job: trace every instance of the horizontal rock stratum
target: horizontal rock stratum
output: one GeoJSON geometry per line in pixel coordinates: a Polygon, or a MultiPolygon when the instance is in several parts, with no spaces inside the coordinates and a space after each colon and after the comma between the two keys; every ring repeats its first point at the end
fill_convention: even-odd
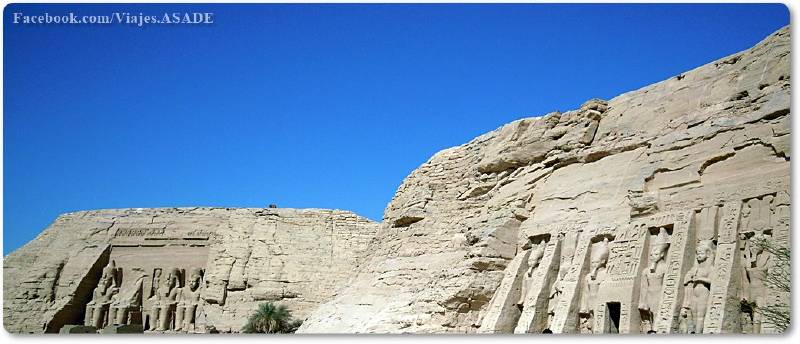
{"type": "Polygon", "coordinates": [[[439,152],[405,178],[379,224],[345,211],[321,210],[206,208],[98,210],[62,215],[36,239],[4,258],[4,324],[10,332],[57,332],[66,325],[105,327],[115,324],[141,324],[147,332],[238,332],[258,304],[267,300],[286,305],[303,321],[300,333],[742,333],[775,333],[776,325],[741,306],[742,299],[761,308],[789,303],[789,294],[763,283],[765,274],[785,267],[757,245],[760,239],[788,248],[790,195],[790,38],[787,26],[750,49],[610,100],[589,99],[580,109],[516,121],[459,146],[439,152]]]}

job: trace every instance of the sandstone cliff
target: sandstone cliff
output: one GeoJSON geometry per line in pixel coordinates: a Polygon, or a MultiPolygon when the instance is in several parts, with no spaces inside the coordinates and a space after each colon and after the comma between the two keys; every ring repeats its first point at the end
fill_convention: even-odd
{"type": "Polygon", "coordinates": [[[784,302],[790,295],[765,289],[759,277],[769,266],[769,257],[752,246],[756,238],[767,238],[788,246],[790,159],[790,37],[785,27],[750,49],[608,101],[592,99],[575,110],[518,120],[460,146],[439,152],[405,179],[378,224],[345,211],[319,210],[205,208],[99,210],[62,215],[36,239],[4,258],[4,326],[11,332],[56,332],[66,324],[140,323],[146,331],[237,332],[260,301],[270,300],[289,306],[304,323],[299,332],[388,333],[538,333],[543,331],[596,333],[685,332],[775,332],[753,314],[741,314],[735,303],[742,298],[760,305],[784,302]],[[194,304],[184,299],[179,312],[192,315],[183,325],[175,318],[176,290],[200,297],[194,304]],[[118,322],[110,314],[109,304],[125,311],[118,322]],[[91,303],[106,296],[108,303],[91,303]],[[191,280],[203,280],[200,289],[191,280]]]}
{"type": "MultiPolygon", "coordinates": [[[[275,301],[287,305],[300,320],[333,294],[336,286],[356,270],[366,247],[377,229],[377,223],[345,211],[328,210],[197,208],[172,209],[130,209],[87,211],[62,215],[38,237],[4,258],[4,325],[8,331],[29,333],[56,332],[65,324],[82,324],[85,306],[98,282],[101,270],[112,259],[120,271],[118,278],[123,291],[140,275],[151,277],[153,270],[177,267],[186,270],[198,268],[204,269],[203,310],[198,322],[205,328],[226,332],[238,332],[260,301],[275,301]]],[[[146,279],[144,289],[151,289],[155,283],[146,279]]]]}
{"type": "MultiPolygon", "coordinates": [[[[624,249],[622,240],[638,220],[660,226],[654,216],[688,212],[693,234],[681,248],[692,251],[695,241],[706,238],[723,245],[720,229],[694,230],[702,222],[694,219],[696,212],[720,211],[723,204],[778,196],[768,205],[777,218],[773,234],[785,243],[788,236],[788,199],[790,167],[790,40],[788,27],[773,34],[754,47],[658,83],[605,101],[592,99],[577,110],[518,120],[464,144],[438,153],[407,177],[385,211],[384,220],[364,265],[339,294],[313,312],[299,332],[425,332],[512,332],[527,315],[511,306],[516,300],[489,301],[498,293],[521,288],[517,272],[508,272],[512,260],[531,246],[529,240],[544,235],[560,239],[550,272],[538,271],[538,278],[552,286],[555,271],[562,271],[564,281],[573,285],[550,312],[568,323],[560,325],[563,332],[579,331],[573,319],[579,286],[587,265],[581,251],[597,242],[587,234],[618,238],[608,263],[617,288],[638,289],[641,243],[624,249]],[[495,320],[483,321],[493,307],[495,320]]],[[[530,332],[535,321],[547,327],[547,305],[540,300],[529,313],[530,332]]],[[[635,312],[637,295],[606,296],[622,303],[622,312],[635,312]]],[[[627,331],[638,331],[639,315],[630,315],[627,331]]],[[[693,254],[673,260],[673,264],[692,266],[693,254]]],[[[674,307],[664,322],[678,322],[674,307]]],[[[680,280],[686,268],[675,273],[680,280]]],[[[752,211],[746,203],[742,212],[752,211]]]]}

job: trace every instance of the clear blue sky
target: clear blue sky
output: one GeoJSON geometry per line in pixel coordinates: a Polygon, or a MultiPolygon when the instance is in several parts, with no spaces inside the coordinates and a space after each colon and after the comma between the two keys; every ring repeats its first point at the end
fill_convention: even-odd
{"type": "Polygon", "coordinates": [[[98,208],[198,206],[263,207],[273,202],[282,207],[348,209],[377,221],[404,177],[440,149],[458,145],[516,119],[572,109],[591,97],[608,98],[664,79],[748,47],[789,22],[789,12],[781,5],[474,5],[9,5],[4,12],[4,255],[38,235],[59,213],[98,208]],[[12,12],[63,14],[71,11],[82,14],[194,11],[215,12],[213,26],[48,25],[14,25],[12,12]]]}

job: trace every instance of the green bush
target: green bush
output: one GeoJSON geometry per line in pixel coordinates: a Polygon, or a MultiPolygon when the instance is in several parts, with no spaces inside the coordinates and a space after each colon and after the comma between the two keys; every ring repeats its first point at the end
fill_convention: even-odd
{"type": "Polygon", "coordinates": [[[266,302],[260,304],[255,313],[251,315],[241,332],[248,333],[294,333],[302,323],[302,321],[292,319],[291,313],[284,305],[276,305],[270,302],[266,302]]]}

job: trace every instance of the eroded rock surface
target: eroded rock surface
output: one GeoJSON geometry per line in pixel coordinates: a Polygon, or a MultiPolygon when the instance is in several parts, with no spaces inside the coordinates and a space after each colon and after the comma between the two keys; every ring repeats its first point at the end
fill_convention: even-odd
{"type": "Polygon", "coordinates": [[[366,247],[377,229],[377,224],[349,212],[332,210],[196,208],[173,209],[132,209],[88,211],[62,215],[37,238],[4,258],[4,324],[9,331],[27,333],[58,332],[63,325],[85,325],[101,328],[116,324],[144,324],[144,330],[172,332],[205,332],[214,329],[221,332],[239,332],[247,319],[260,302],[271,301],[286,305],[299,320],[336,292],[336,286],[356,271],[366,247]],[[98,293],[98,287],[107,275],[111,286],[98,293]],[[96,319],[86,315],[86,309],[100,312],[96,319]]]}
{"type": "MultiPolygon", "coordinates": [[[[747,274],[745,258],[755,236],[765,236],[788,246],[790,146],[790,38],[785,27],[750,49],[611,100],[590,100],[577,110],[518,120],[477,138],[466,144],[439,152],[405,179],[385,212],[384,221],[359,273],[331,300],[315,310],[299,331],[303,332],[456,333],[535,332],[633,333],[644,332],[769,332],[773,330],[734,310],[729,299],[759,283],[754,273],[747,274]],[[770,224],[750,229],[747,224],[755,215],[770,224]]],[[[761,303],[788,300],[788,294],[770,300],[761,292],[761,303]]]]}
{"type": "Polygon", "coordinates": [[[63,214],[36,239],[4,258],[4,324],[10,332],[75,332],[125,328],[158,332],[237,332],[262,300],[286,304],[303,323],[300,333],[540,333],[548,330],[557,333],[716,333],[725,332],[770,333],[778,330],[755,314],[740,311],[740,299],[762,306],[786,302],[790,295],[770,289],[762,282],[766,272],[775,268],[773,258],[755,245],[761,239],[788,247],[790,195],[790,38],[785,27],[754,47],[664,81],[608,100],[590,99],[578,109],[515,121],[461,146],[439,152],[405,179],[378,224],[345,211],[320,210],[203,208],[102,210],[63,214]]]}

